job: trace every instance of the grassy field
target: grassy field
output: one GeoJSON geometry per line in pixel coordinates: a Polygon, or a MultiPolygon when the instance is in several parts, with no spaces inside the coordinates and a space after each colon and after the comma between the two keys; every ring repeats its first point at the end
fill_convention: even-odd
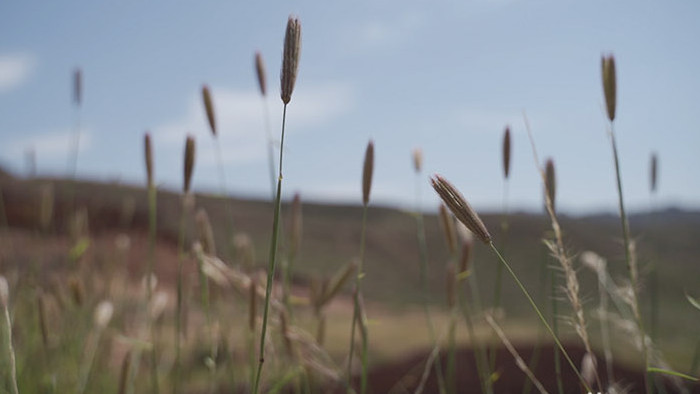
{"type": "MultiPolygon", "coordinates": [[[[117,386],[120,364],[129,343],[124,337],[136,337],[134,316],[129,316],[138,306],[139,282],[146,268],[148,218],[145,189],[125,185],[45,179],[20,179],[4,174],[1,185],[9,223],[0,236],[0,268],[13,287],[12,307],[21,386],[33,387],[37,364],[47,362],[46,355],[64,350],[62,368],[71,371],[80,365],[83,336],[68,335],[91,332],[89,314],[98,300],[107,297],[115,304],[115,319],[102,340],[104,348],[90,383],[92,388],[117,386]],[[90,242],[79,263],[92,280],[84,283],[85,303],[77,307],[61,306],[59,283],[70,283],[73,270],[70,254],[75,245],[69,236],[71,204],[87,209],[90,242]],[[50,317],[49,346],[43,350],[34,300],[38,292],[46,297],[50,317]],[[42,187],[53,186],[53,220],[45,232],[38,228],[42,187]],[[129,247],[120,250],[116,238],[129,239],[129,247]]],[[[371,332],[371,366],[385,365],[430,349],[431,345],[420,303],[419,265],[414,213],[373,206],[368,213],[364,290],[371,332]]],[[[640,245],[642,280],[641,302],[645,317],[649,315],[649,268],[658,266],[659,322],[656,342],[674,368],[684,372],[693,361],[698,313],[685,299],[685,293],[696,295],[700,268],[697,262],[700,213],[670,210],[631,216],[631,228],[640,245]]],[[[308,301],[311,283],[329,277],[358,255],[362,207],[303,204],[303,234],[300,255],[294,266],[294,293],[300,302],[308,301]]],[[[242,264],[229,235],[246,233],[253,242],[256,269],[264,268],[270,235],[271,203],[263,201],[227,200],[212,196],[196,195],[196,204],[209,212],[220,257],[233,266],[242,264]],[[226,218],[230,218],[234,229],[227,228],[226,218]]],[[[547,220],[541,215],[518,213],[511,215],[509,241],[506,250],[515,271],[549,316],[551,300],[546,282],[547,272],[555,265],[540,241],[547,231],[547,220]]],[[[613,216],[561,217],[567,246],[573,254],[590,249],[607,258],[612,277],[624,279],[626,271],[619,235],[619,220],[613,216]]],[[[161,190],[158,195],[158,243],[155,272],[161,289],[174,297],[177,260],[177,237],[181,206],[181,195],[161,190]]],[[[429,300],[438,333],[446,330],[450,314],[445,302],[445,267],[450,255],[437,216],[429,214],[425,218],[430,263],[428,271],[429,300]]],[[[525,344],[544,338],[533,313],[507,276],[503,288],[503,327],[514,342],[525,344]]],[[[346,287],[327,309],[326,350],[340,371],[346,355],[352,309],[350,286],[346,287]]],[[[212,308],[221,324],[238,338],[245,338],[245,323],[239,318],[247,308],[244,296],[211,285],[212,308]]],[[[483,247],[475,246],[472,265],[478,279],[480,297],[486,306],[492,303],[496,261],[483,247]]],[[[613,330],[615,357],[626,365],[639,367],[639,353],[633,349],[624,332],[613,330]]],[[[598,302],[596,277],[576,262],[586,309],[590,315],[598,302]]],[[[193,310],[200,309],[195,264],[191,260],[186,264],[188,300],[193,310]]],[[[301,305],[295,318],[299,329],[312,333],[316,330],[312,308],[301,305]]],[[[192,354],[190,379],[204,382],[206,370],[192,354]]],[[[484,322],[477,324],[477,337],[484,343],[495,342],[490,330],[484,322]]],[[[590,330],[596,350],[601,348],[597,320],[589,316],[590,330]]],[[[488,228],[499,229],[500,214],[485,214],[481,216],[488,228]]],[[[172,322],[165,316],[162,325],[165,345],[172,339],[172,322]]],[[[194,342],[190,335],[189,351],[205,353],[206,341],[201,338],[194,342]]],[[[458,343],[468,344],[469,337],[462,323],[457,330],[458,343]]],[[[562,336],[576,343],[571,327],[561,324],[562,336]]],[[[193,223],[187,235],[187,245],[197,238],[193,223]]],[[[559,312],[563,317],[571,313],[562,299],[559,312]]],[[[59,388],[76,378],[66,378],[55,383],[59,388]]],[[[272,370],[283,375],[284,360],[272,370]]],[[[145,373],[140,373],[138,382],[147,388],[145,373]]],[[[38,369],[49,376],[50,364],[38,369]]],[[[290,207],[283,205],[286,223],[290,207]]],[[[499,243],[498,231],[494,231],[495,243],[499,243]]],[[[198,383],[187,387],[197,392],[198,383]]],[[[189,324],[196,330],[202,322],[189,324]]],[[[196,312],[191,319],[204,319],[196,312]]]]}

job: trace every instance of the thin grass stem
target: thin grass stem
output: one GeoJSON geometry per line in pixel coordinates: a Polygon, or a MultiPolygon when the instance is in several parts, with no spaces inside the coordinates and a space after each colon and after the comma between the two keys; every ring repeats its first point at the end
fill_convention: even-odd
{"type": "Polygon", "coordinates": [[[492,251],[496,254],[498,258],[513,278],[520,289],[526,297],[529,302],[553,339],[555,343],[559,348],[569,364],[576,374],[582,384],[587,391],[592,392],[592,391],[583,377],[578,370],[575,364],[568,354],[555,333],[544,317],[542,313],[529,293],[512,269],[493,244],[492,242],[489,245],[492,251]]]}
{"type": "Polygon", "coordinates": [[[268,269],[262,327],[259,350],[259,357],[257,370],[253,389],[253,393],[258,394],[260,387],[260,382],[264,360],[265,343],[267,328],[270,300],[276,265],[276,260],[279,230],[281,203],[282,181],[283,177],[282,170],[284,141],[286,120],[287,104],[284,104],[283,112],[281,141],[279,159],[279,173],[277,181],[272,234],[272,238],[270,246],[268,269]]]}

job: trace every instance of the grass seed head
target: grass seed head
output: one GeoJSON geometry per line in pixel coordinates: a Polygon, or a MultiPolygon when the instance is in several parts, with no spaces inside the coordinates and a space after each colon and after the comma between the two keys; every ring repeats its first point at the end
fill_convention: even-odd
{"type": "Polygon", "coordinates": [[[283,61],[281,75],[281,99],[285,105],[290,102],[297,76],[301,47],[301,25],[298,17],[290,16],[288,20],[286,31],[284,44],[283,61]]]}
{"type": "Polygon", "coordinates": [[[195,215],[195,221],[197,226],[199,238],[200,244],[201,242],[203,252],[209,255],[216,255],[216,249],[214,235],[210,220],[206,211],[202,208],[200,208],[195,215]]]}
{"type": "Polygon", "coordinates": [[[461,222],[485,244],[490,244],[492,240],[491,236],[486,227],[473,209],[459,191],[450,183],[440,175],[436,174],[431,178],[431,183],[433,187],[443,201],[456,217],[461,222]]]}
{"type": "Polygon", "coordinates": [[[203,101],[208,121],[212,133],[216,138],[217,134],[217,130],[215,118],[215,113],[213,103],[213,101],[209,87],[206,84],[202,86],[202,93],[203,101]]]}
{"type": "Polygon", "coordinates": [[[74,102],[77,106],[81,106],[82,100],[82,72],[81,68],[75,68],[73,75],[73,96],[74,102]]]}
{"type": "Polygon", "coordinates": [[[194,166],[195,158],[195,142],[194,137],[188,134],[186,141],[185,151],[184,170],[184,185],[183,190],[185,194],[189,193],[191,184],[191,180],[194,166]]]}
{"type": "Polygon", "coordinates": [[[655,193],[657,189],[658,162],[657,155],[656,153],[652,153],[651,157],[650,168],[650,189],[651,193],[655,193]]]}
{"type": "Polygon", "coordinates": [[[415,148],[417,149],[414,149],[412,154],[414,169],[416,173],[420,173],[422,169],[423,158],[422,151],[420,148],[415,148]]]}
{"type": "Polygon", "coordinates": [[[146,132],[144,136],[144,142],[145,162],[147,177],[147,185],[149,188],[153,187],[154,183],[153,158],[151,137],[150,133],[146,132]]]}
{"type": "Polygon", "coordinates": [[[363,195],[363,205],[367,206],[369,202],[372,180],[374,165],[374,146],[373,141],[370,140],[367,146],[365,154],[363,169],[362,187],[363,195]]]}
{"type": "Polygon", "coordinates": [[[7,307],[9,304],[9,286],[7,280],[4,276],[0,275],[0,303],[3,307],[7,307]]]}
{"type": "Polygon", "coordinates": [[[551,158],[546,161],[545,174],[546,183],[545,187],[547,195],[550,201],[552,206],[552,210],[555,210],[556,204],[555,205],[556,189],[556,184],[555,169],[554,164],[551,158]]]}
{"type": "Polygon", "coordinates": [[[255,66],[258,83],[260,91],[263,96],[266,96],[266,77],[264,61],[261,53],[258,51],[255,55],[255,66]]]}
{"type": "Polygon", "coordinates": [[[506,126],[504,133],[503,140],[503,164],[504,178],[509,179],[511,156],[511,138],[510,127],[506,126]]]}
{"type": "Polygon", "coordinates": [[[607,109],[608,117],[610,121],[614,121],[616,109],[616,79],[615,60],[613,55],[602,56],[602,79],[607,109]]]}

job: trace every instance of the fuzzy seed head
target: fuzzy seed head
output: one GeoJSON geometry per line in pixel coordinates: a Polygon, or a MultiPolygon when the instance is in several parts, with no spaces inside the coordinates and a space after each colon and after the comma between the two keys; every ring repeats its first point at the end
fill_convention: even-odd
{"type": "Polygon", "coordinates": [[[301,25],[298,17],[290,16],[288,20],[286,31],[284,44],[283,59],[281,74],[281,99],[285,105],[290,102],[297,76],[301,47],[301,25]]]}
{"type": "Polygon", "coordinates": [[[440,175],[436,174],[431,178],[431,183],[433,187],[443,201],[451,211],[456,218],[461,222],[484,243],[488,245],[492,242],[491,236],[487,229],[477,214],[458,190],[450,183],[440,175]]]}
{"type": "Polygon", "coordinates": [[[551,158],[546,161],[545,174],[546,183],[545,187],[547,196],[550,201],[552,206],[552,210],[555,210],[556,184],[555,169],[554,164],[551,158]]]}
{"type": "Polygon", "coordinates": [[[184,170],[184,185],[183,190],[185,194],[189,193],[191,184],[191,180],[194,167],[195,157],[195,142],[194,137],[188,134],[186,141],[185,151],[184,170]]]}
{"type": "Polygon", "coordinates": [[[217,130],[215,118],[215,113],[214,109],[212,96],[208,85],[202,85],[202,93],[203,101],[207,117],[211,132],[216,138],[217,134],[217,130]]]}
{"type": "Polygon", "coordinates": [[[372,180],[374,165],[374,146],[373,141],[370,140],[367,146],[365,154],[363,169],[362,187],[363,195],[363,205],[367,206],[369,202],[372,180]]]}
{"type": "Polygon", "coordinates": [[[74,102],[77,107],[81,106],[82,98],[82,70],[79,68],[75,68],[73,75],[73,96],[74,102]]]}
{"type": "Polygon", "coordinates": [[[607,110],[608,117],[610,121],[614,121],[616,109],[616,79],[615,60],[613,55],[602,56],[602,79],[607,110]]]}
{"type": "Polygon", "coordinates": [[[652,153],[650,165],[650,189],[651,193],[655,193],[657,189],[658,162],[657,155],[656,153],[652,153]]]}
{"type": "Polygon", "coordinates": [[[417,149],[414,149],[412,154],[414,169],[416,173],[420,173],[422,169],[423,158],[422,151],[420,148],[415,148],[417,149]]]}
{"type": "Polygon", "coordinates": [[[94,322],[97,327],[101,329],[105,328],[109,323],[112,317],[114,310],[113,304],[109,301],[101,301],[97,306],[95,310],[94,322]]]}
{"type": "Polygon", "coordinates": [[[261,53],[258,51],[255,55],[255,66],[258,83],[260,91],[263,96],[266,96],[266,75],[264,61],[261,53]]]}
{"type": "Polygon", "coordinates": [[[203,252],[209,255],[216,255],[216,249],[214,235],[213,231],[207,212],[203,208],[199,208],[195,215],[195,220],[197,227],[199,239],[203,252]]]}
{"type": "Polygon", "coordinates": [[[504,178],[509,179],[511,156],[511,138],[510,127],[506,126],[504,133],[503,140],[503,164],[504,178]]]}
{"type": "Polygon", "coordinates": [[[146,132],[144,138],[144,142],[145,162],[147,177],[147,185],[150,189],[154,184],[153,165],[153,160],[152,145],[150,133],[146,132]]]}
{"type": "Polygon", "coordinates": [[[0,303],[3,307],[7,307],[9,303],[9,286],[7,281],[5,277],[1,275],[0,276],[0,303]]]}

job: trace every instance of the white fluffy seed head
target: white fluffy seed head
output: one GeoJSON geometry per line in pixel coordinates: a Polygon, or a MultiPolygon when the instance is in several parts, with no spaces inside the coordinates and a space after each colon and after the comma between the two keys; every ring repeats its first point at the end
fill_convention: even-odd
{"type": "Polygon", "coordinates": [[[105,328],[109,323],[112,317],[114,310],[113,304],[109,301],[102,301],[96,306],[94,320],[96,326],[101,329],[105,328]]]}

